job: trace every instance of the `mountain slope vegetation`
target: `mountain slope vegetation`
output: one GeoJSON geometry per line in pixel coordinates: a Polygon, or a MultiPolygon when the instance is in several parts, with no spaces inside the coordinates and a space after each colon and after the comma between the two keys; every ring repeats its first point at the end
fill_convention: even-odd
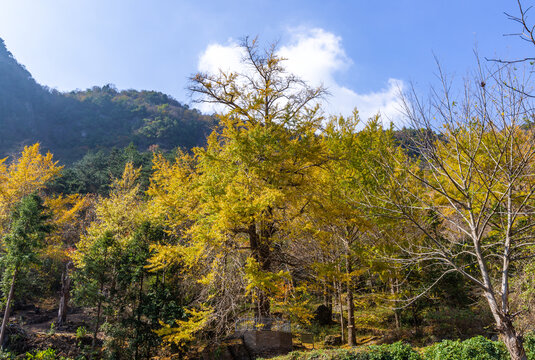
{"type": "Polygon", "coordinates": [[[198,111],[180,103],[168,95],[156,91],[118,90],[111,84],[100,87],[63,93],[38,84],[26,68],[17,62],[13,55],[7,50],[4,41],[0,38],[0,125],[2,130],[0,134],[0,157],[20,152],[24,145],[41,141],[43,149],[52,151],[56,158],[65,163],[71,163],[82,158],[90,150],[107,150],[126,147],[131,143],[142,152],[153,145],[165,150],[180,147],[188,148],[204,144],[206,136],[215,122],[214,117],[203,115],[198,111]]]}

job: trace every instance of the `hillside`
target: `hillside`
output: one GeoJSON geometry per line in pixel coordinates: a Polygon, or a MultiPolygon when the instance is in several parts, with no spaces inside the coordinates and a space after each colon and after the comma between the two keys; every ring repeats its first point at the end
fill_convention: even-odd
{"type": "Polygon", "coordinates": [[[90,150],[106,150],[116,147],[121,148],[133,143],[136,148],[142,151],[155,144],[163,149],[171,149],[179,146],[187,148],[203,144],[206,135],[214,123],[214,118],[203,114],[180,103],[168,95],[156,91],[118,90],[112,85],[65,93],[50,89],[37,83],[23,65],[19,64],[0,38],[0,125],[2,130],[0,134],[0,157],[19,152],[24,145],[40,141],[44,149],[49,150],[63,163],[70,163],[80,159],[90,150]]]}

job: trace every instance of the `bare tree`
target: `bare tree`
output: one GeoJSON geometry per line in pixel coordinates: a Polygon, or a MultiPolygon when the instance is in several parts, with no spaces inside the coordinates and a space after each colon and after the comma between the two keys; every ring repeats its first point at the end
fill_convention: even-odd
{"type": "MultiPolygon", "coordinates": [[[[532,6],[525,7],[520,0],[517,0],[519,15],[514,15],[507,13],[505,13],[508,19],[519,24],[520,26],[520,32],[510,34],[506,34],[506,36],[517,36],[522,40],[535,45],[535,23],[531,23],[528,18],[528,14],[532,7],[532,6]]],[[[489,60],[494,61],[499,63],[508,64],[527,62],[535,63],[535,57],[524,57],[520,58],[511,60],[497,59],[486,59],[489,60]]]]}
{"type": "Polygon", "coordinates": [[[448,274],[454,272],[460,273],[478,287],[490,307],[497,329],[513,360],[526,359],[522,338],[514,324],[515,318],[522,313],[510,307],[510,282],[516,271],[518,262],[530,259],[534,254],[533,219],[535,215],[535,139],[531,125],[533,113],[529,97],[522,91],[515,91],[524,87],[511,69],[480,69],[479,73],[465,83],[460,100],[453,96],[451,83],[441,72],[442,86],[440,91],[434,90],[428,104],[417,97],[414,90],[403,98],[405,113],[415,129],[422,130],[412,144],[421,158],[417,164],[405,157],[398,158],[396,170],[391,167],[392,162],[385,162],[385,166],[390,166],[391,178],[390,188],[382,190],[382,210],[413,226],[419,234],[395,243],[403,253],[397,260],[401,262],[434,262],[442,271],[435,284],[448,274]]]}

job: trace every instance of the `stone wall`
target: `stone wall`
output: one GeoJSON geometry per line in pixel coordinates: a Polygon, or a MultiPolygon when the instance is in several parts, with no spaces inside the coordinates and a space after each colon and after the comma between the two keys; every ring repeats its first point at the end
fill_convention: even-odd
{"type": "Polygon", "coordinates": [[[288,332],[278,331],[267,331],[245,330],[236,333],[230,338],[224,341],[219,346],[206,349],[202,352],[200,359],[205,360],[252,360],[258,357],[265,357],[285,354],[292,351],[292,334],[288,332]]]}
{"type": "Polygon", "coordinates": [[[261,354],[266,354],[273,355],[284,354],[292,351],[292,334],[288,332],[276,331],[257,331],[247,330],[249,331],[244,331],[240,334],[243,339],[245,345],[249,350],[252,353],[256,355],[261,354]]]}

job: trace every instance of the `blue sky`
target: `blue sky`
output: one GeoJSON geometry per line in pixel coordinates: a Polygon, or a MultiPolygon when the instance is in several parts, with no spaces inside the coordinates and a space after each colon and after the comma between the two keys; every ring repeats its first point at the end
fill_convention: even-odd
{"type": "Polygon", "coordinates": [[[481,56],[513,58],[533,55],[535,48],[514,37],[503,37],[507,33],[519,32],[518,26],[506,18],[504,12],[517,13],[516,1],[480,0],[448,1],[416,0],[264,1],[92,0],[0,0],[0,36],[17,59],[28,68],[38,82],[60,90],[84,89],[91,86],[112,83],[119,88],[152,89],[168,93],[184,103],[191,102],[186,93],[187,77],[198,70],[212,70],[220,63],[232,65],[226,57],[241,37],[258,35],[263,42],[278,40],[284,54],[293,56],[290,67],[310,82],[323,81],[331,90],[330,110],[344,112],[352,106],[363,107],[365,114],[373,112],[376,107],[387,108],[393,100],[394,87],[406,86],[410,82],[423,89],[435,81],[436,67],[433,54],[437,56],[448,73],[462,77],[475,66],[473,51],[476,45],[481,56]]]}

